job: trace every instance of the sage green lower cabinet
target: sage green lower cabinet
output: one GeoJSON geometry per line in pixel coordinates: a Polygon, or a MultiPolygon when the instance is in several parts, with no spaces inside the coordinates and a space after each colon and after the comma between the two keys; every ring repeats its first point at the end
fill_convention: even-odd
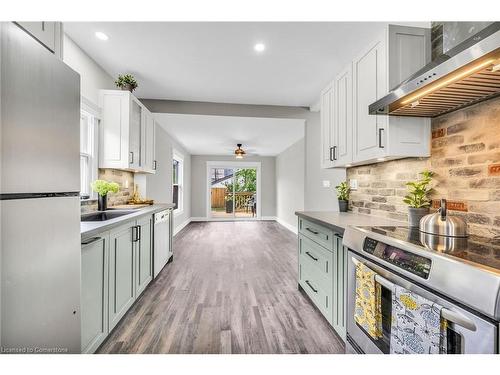
{"type": "Polygon", "coordinates": [[[341,236],[335,235],[334,241],[333,274],[333,302],[332,321],[332,325],[337,332],[344,341],[346,340],[346,301],[347,279],[347,250],[343,245],[341,236]]]}
{"type": "Polygon", "coordinates": [[[299,278],[298,282],[301,287],[343,340],[346,340],[346,299],[347,277],[347,259],[346,250],[342,243],[342,236],[330,229],[304,219],[299,218],[298,251],[299,278]]]}
{"type": "Polygon", "coordinates": [[[90,238],[82,238],[81,259],[81,309],[82,313],[81,324],[81,353],[93,353],[101,344],[153,279],[153,215],[147,215],[138,219],[127,222],[120,226],[90,238]]]}
{"type": "Polygon", "coordinates": [[[153,270],[152,263],[153,259],[152,224],[152,217],[147,217],[137,221],[137,225],[139,233],[139,238],[136,244],[136,290],[135,294],[137,297],[142,293],[153,278],[153,270]]]}
{"type": "Polygon", "coordinates": [[[108,333],[108,314],[107,310],[108,302],[108,269],[109,253],[108,242],[109,238],[105,236],[100,236],[82,240],[81,261],[81,349],[82,353],[93,353],[105,339],[108,333]]]}
{"type": "Polygon", "coordinates": [[[133,232],[135,231],[135,227],[129,224],[110,231],[110,258],[109,281],[109,330],[112,330],[127,311],[132,305],[135,300],[135,279],[134,281],[135,272],[134,268],[135,264],[135,241],[133,237],[133,232]]]}

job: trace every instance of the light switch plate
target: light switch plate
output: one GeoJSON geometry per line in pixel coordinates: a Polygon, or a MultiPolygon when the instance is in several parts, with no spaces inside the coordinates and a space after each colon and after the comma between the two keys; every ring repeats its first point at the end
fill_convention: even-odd
{"type": "Polygon", "coordinates": [[[358,188],[358,183],[357,179],[350,179],[349,181],[350,189],[353,190],[357,190],[358,188]]]}
{"type": "Polygon", "coordinates": [[[330,181],[328,180],[323,180],[323,187],[325,188],[329,188],[331,185],[330,181]]]}

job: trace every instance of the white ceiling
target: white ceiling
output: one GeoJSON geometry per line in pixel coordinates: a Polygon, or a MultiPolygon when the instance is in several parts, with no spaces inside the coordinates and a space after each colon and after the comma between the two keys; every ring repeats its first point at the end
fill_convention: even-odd
{"type": "Polygon", "coordinates": [[[304,136],[304,120],[295,119],[258,118],[221,116],[190,115],[158,113],[154,113],[155,117],[161,126],[165,130],[190,153],[196,155],[232,155],[238,143],[243,143],[242,147],[248,154],[263,156],[275,156],[299,140],[304,136]]]}
{"type": "MultiPolygon", "coordinates": [[[[383,28],[386,23],[357,22],[248,22],[244,23],[226,22],[68,22],[63,25],[67,34],[113,77],[125,72],[134,74],[139,82],[137,97],[148,98],[232,103],[307,106],[315,103],[322,88],[383,28]],[[252,48],[256,42],[265,42],[266,50],[259,55],[252,48]],[[94,35],[97,30],[109,35],[109,41],[100,41],[94,35]]],[[[416,22],[411,24],[430,25],[416,22]]]]}

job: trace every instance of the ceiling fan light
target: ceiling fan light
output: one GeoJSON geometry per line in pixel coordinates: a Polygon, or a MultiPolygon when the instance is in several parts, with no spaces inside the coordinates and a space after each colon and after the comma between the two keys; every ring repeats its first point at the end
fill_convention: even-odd
{"type": "Polygon", "coordinates": [[[235,153],[237,159],[242,159],[245,154],[245,151],[241,148],[242,144],[237,144],[237,148],[234,152],[234,155],[235,153]]]}

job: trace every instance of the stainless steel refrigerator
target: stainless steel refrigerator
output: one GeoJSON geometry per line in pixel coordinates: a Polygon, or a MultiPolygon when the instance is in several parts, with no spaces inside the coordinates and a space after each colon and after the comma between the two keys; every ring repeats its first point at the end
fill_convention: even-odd
{"type": "Polygon", "coordinates": [[[80,352],[80,257],[79,146],[80,84],[79,75],[13,23],[5,22],[1,24],[0,122],[1,162],[0,176],[1,244],[1,319],[0,344],[3,352],[80,352]]]}

